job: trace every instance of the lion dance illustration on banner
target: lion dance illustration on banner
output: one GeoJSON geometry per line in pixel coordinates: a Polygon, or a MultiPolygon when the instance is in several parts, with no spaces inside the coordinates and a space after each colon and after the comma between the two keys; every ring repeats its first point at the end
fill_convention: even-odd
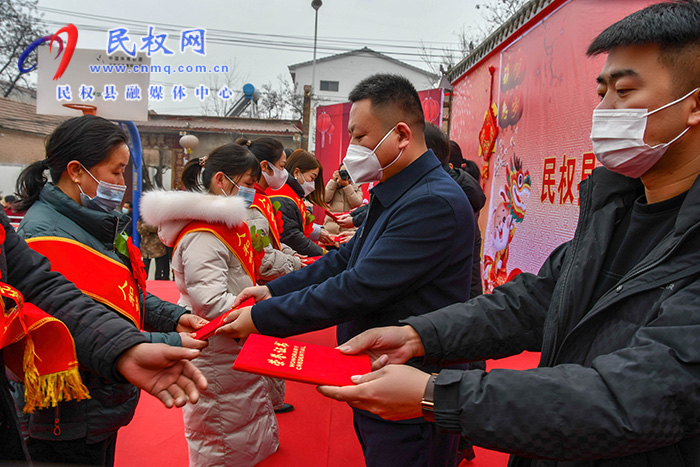
{"type": "Polygon", "coordinates": [[[507,175],[507,183],[499,192],[502,201],[497,204],[491,215],[491,227],[488,238],[495,252],[493,256],[485,255],[483,262],[483,276],[484,290],[490,294],[494,288],[507,282],[522,271],[516,267],[508,271],[509,246],[513,239],[516,229],[516,225],[523,222],[531,189],[531,180],[529,171],[523,169],[523,162],[516,156],[512,157],[507,175]]]}

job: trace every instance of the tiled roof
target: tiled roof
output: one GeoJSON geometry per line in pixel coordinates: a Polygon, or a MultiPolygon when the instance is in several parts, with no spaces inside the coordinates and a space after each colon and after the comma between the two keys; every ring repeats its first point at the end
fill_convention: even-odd
{"type": "Polygon", "coordinates": [[[62,122],[69,118],[64,116],[40,115],[36,115],[36,105],[16,101],[0,97],[0,128],[10,130],[44,136],[48,135],[62,122]]]}
{"type": "Polygon", "coordinates": [[[159,130],[213,132],[238,133],[287,134],[302,134],[300,121],[290,120],[260,119],[229,117],[184,116],[162,115],[149,115],[149,121],[137,123],[138,130],[155,131],[159,130]]]}
{"type": "MultiPolygon", "coordinates": [[[[257,133],[282,135],[302,133],[299,121],[291,120],[256,119],[229,117],[185,116],[158,115],[149,114],[149,122],[137,122],[138,129],[144,131],[180,131],[187,130],[205,132],[215,132],[255,134],[257,133]]],[[[43,136],[47,136],[62,122],[69,118],[65,116],[36,115],[36,105],[19,102],[0,97],[0,129],[11,130],[43,136]]]]}
{"type": "Polygon", "coordinates": [[[482,42],[467,56],[461,61],[447,72],[447,76],[452,84],[473,66],[484,58],[511,36],[511,35],[552,4],[556,2],[561,3],[561,0],[529,0],[522,8],[482,42]]]}

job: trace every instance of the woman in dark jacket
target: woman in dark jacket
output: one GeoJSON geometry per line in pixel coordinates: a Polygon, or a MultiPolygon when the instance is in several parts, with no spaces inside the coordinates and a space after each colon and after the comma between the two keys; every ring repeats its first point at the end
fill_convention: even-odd
{"type": "Polygon", "coordinates": [[[286,184],[278,190],[267,189],[268,196],[272,202],[280,202],[283,223],[281,231],[281,241],[302,255],[313,256],[321,256],[326,250],[315,243],[317,241],[322,244],[334,244],[327,231],[321,225],[313,223],[314,217],[304,202],[304,198],[314,205],[327,208],[324,197],[325,196],[322,167],[318,159],[309,152],[301,150],[295,150],[288,158],[285,167],[289,174],[286,184]]]}
{"type": "MultiPolygon", "coordinates": [[[[201,319],[187,313],[184,308],[163,301],[145,291],[145,274],[138,249],[134,247],[124,232],[129,222],[125,215],[115,210],[120,205],[125,188],[123,173],[129,161],[129,152],[124,132],[116,125],[100,117],[87,115],[68,120],[57,127],[46,143],[46,158],[27,167],[18,178],[19,208],[27,211],[18,231],[31,247],[51,260],[53,268],[75,283],[84,293],[143,330],[149,341],[200,348],[207,344],[189,337],[188,332],[203,325],[201,319]],[[48,183],[43,173],[48,168],[54,183],[48,183]]],[[[117,429],[129,423],[134,413],[138,400],[138,389],[127,383],[112,383],[82,370],[81,375],[93,398],[87,400],[63,402],[54,409],[38,410],[23,420],[29,436],[27,443],[32,458],[37,461],[60,462],[94,465],[113,465],[117,429]]],[[[23,406],[21,389],[15,396],[19,408],[23,406]]]]}

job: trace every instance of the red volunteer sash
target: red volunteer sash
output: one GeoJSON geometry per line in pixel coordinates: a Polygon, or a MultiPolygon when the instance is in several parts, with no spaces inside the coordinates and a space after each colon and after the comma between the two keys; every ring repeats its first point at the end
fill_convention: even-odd
{"type": "Polygon", "coordinates": [[[281,247],[281,243],[280,230],[277,225],[277,221],[274,208],[270,199],[266,196],[256,192],[254,200],[250,207],[259,210],[266,218],[270,227],[271,240],[274,248],[280,251],[281,247]]]}
{"type": "MultiPolygon", "coordinates": [[[[30,303],[25,304],[21,292],[0,281],[0,347],[6,367],[25,383],[25,412],[32,413],[36,408],[40,409],[55,406],[61,401],[90,399],[87,389],[82,382],[79,372],[74,342],[72,336],[63,322],[49,315],[30,303]],[[7,310],[5,299],[15,304],[7,310]]],[[[0,245],[4,242],[5,230],[0,225],[0,245]]]]}
{"type": "Polygon", "coordinates": [[[306,223],[308,214],[305,203],[292,188],[287,183],[283,187],[278,190],[271,190],[269,187],[266,191],[266,193],[271,200],[278,197],[291,199],[296,205],[301,213],[303,225],[304,235],[308,238],[313,230],[313,226],[311,222],[306,223]]]}
{"type": "Polygon", "coordinates": [[[137,328],[142,329],[143,322],[138,285],[131,271],[126,265],[74,240],[60,237],[35,237],[27,240],[27,244],[34,250],[48,258],[51,263],[52,270],[59,272],[72,282],[86,295],[118,312],[134,324],[137,328]]]}
{"type": "Polygon", "coordinates": [[[177,238],[173,247],[175,250],[182,238],[189,233],[194,232],[208,232],[214,235],[236,256],[243,266],[246,273],[251,279],[254,285],[256,282],[256,268],[250,231],[247,224],[243,222],[231,228],[221,223],[209,223],[202,221],[193,221],[186,225],[177,238]]]}

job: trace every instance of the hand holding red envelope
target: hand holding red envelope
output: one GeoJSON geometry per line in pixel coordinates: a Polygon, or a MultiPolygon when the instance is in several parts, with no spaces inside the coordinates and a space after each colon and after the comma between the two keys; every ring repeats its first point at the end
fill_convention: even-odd
{"type": "Polygon", "coordinates": [[[216,331],[220,327],[226,324],[223,319],[232,311],[239,309],[248,307],[252,307],[255,303],[255,299],[251,297],[240,304],[236,307],[229,310],[213,320],[203,327],[198,330],[194,333],[194,338],[200,340],[205,340],[212,336],[216,331]]]}
{"type": "Polygon", "coordinates": [[[319,385],[342,386],[354,385],[350,377],[357,375],[363,375],[371,372],[370,356],[366,354],[350,355],[343,354],[338,349],[291,340],[255,334],[251,334],[245,342],[233,365],[233,369],[247,372],[319,385]]]}

